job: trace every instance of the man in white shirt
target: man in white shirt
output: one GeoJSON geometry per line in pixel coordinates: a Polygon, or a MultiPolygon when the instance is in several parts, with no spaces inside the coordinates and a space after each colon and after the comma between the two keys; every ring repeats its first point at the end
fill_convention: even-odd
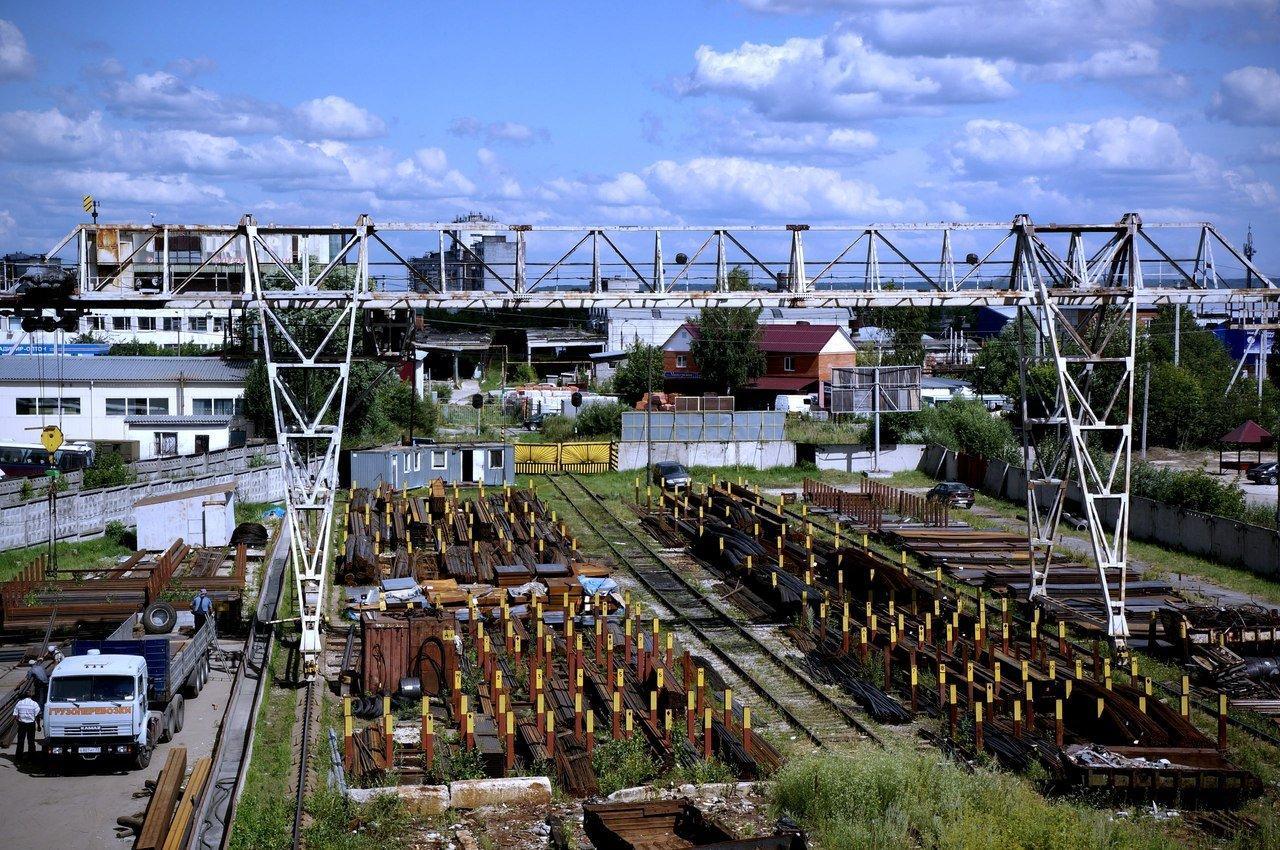
{"type": "Polygon", "coordinates": [[[37,727],[41,724],[41,711],[40,706],[35,700],[28,696],[18,701],[14,707],[12,715],[17,721],[17,731],[15,762],[23,760],[24,752],[24,743],[32,756],[36,755],[36,742],[35,735],[37,727]]]}

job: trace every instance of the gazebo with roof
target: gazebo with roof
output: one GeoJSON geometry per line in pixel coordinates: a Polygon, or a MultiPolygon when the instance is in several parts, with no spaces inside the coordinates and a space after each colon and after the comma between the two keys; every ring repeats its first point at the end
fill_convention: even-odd
{"type": "Polygon", "coordinates": [[[1269,445],[1273,439],[1272,434],[1252,420],[1247,421],[1223,436],[1220,441],[1222,445],[1220,449],[1220,471],[1243,471],[1253,464],[1262,462],[1262,450],[1269,445]],[[1256,460],[1244,461],[1243,456],[1245,450],[1256,451],[1256,460]],[[1237,456],[1234,460],[1227,460],[1224,456],[1231,448],[1235,449],[1237,456]]]}

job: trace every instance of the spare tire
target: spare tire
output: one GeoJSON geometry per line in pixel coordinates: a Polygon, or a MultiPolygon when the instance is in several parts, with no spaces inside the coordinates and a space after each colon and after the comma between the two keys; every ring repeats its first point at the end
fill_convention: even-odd
{"type": "Polygon", "coordinates": [[[171,603],[161,601],[153,603],[144,610],[142,618],[142,624],[145,632],[149,634],[165,634],[171,632],[175,628],[177,620],[177,611],[171,603]]]}

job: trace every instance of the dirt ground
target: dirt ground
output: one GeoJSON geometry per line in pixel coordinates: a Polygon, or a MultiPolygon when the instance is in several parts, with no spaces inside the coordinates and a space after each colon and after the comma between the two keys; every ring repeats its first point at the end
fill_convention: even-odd
{"type": "MultiPolygon", "coordinates": [[[[582,801],[553,802],[550,808],[505,806],[484,808],[466,812],[451,812],[420,828],[418,832],[407,839],[407,846],[429,850],[546,850],[551,844],[552,821],[561,823],[569,847],[587,848],[592,846],[583,829],[582,801]]],[[[770,835],[774,832],[775,819],[770,816],[768,802],[757,789],[748,792],[728,791],[725,786],[683,786],[662,791],[660,799],[689,798],[705,812],[739,837],[746,838],[770,835]]]]}

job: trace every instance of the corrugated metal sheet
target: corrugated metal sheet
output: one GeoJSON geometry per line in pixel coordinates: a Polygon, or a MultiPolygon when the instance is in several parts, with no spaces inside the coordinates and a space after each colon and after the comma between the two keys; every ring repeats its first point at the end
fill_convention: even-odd
{"type": "Polygon", "coordinates": [[[88,382],[132,384],[156,382],[215,383],[242,385],[249,367],[245,364],[230,363],[214,357],[122,356],[94,356],[90,357],[0,357],[0,383],[43,382],[84,383],[88,382]]]}

